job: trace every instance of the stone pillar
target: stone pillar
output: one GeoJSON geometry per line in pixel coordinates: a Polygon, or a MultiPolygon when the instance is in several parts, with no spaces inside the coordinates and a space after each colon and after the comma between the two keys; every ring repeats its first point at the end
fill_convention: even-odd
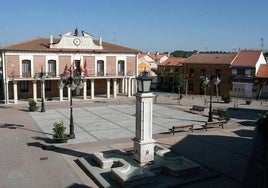
{"type": "MultiPolygon", "coordinates": [[[[41,95],[44,99],[45,102],[45,80],[41,80],[41,84],[42,90],[41,88],[42,95],[41,95]]],[[[41,100],[42,100],[42,99],[41,98],[41,100]]]]}
{"type": "Polygon", "coordinates": [[[117,96],[117,79],[113,79],[113,97],[116,98],[117,96]]]}
{"type": "Polygon", "coordinates": [[[128,78],[127,81],[127,91],[128,97],[131,97],[131,78],[128,78]]]}
{"type": "Polygon", "coordinates": [[[63,88],[59,88],[60,101],[63,101],[63,88]]]}
{"type": "Polygon", "coordinates": [[[107,98],[110,98],[110,79],[106,79],[107,91],[107,98]]]}
{"type": "Polygon", "coordinates": [[[33,82],[33,100],[36,101],[37,101],[37,82],[35,79],[33,82]]]}
{"type": "Polygon", "coordinates": [[[94,79],[91,79],[91,99],[94,99],[95,98],[94,93],[95,93],[94,88],[94,79]]]}
{"type": "Polygon", "coordinates": [[[5,83],[5,104],[9,104],[9,81],[8,81],[6,82],[5,83]]]}
{"type": "Polygon", "coordinates": [[[154,97],[152,93],[137,93],[136,96],[136,134],[134,140],[133,138],[134,144],[134,159],[139,162],[142,166],[154,160],[154,151],[155,141],[152,137],[152,112],[153,97],[154,97]]]}
{"type": "Polygon", "coordinates": [[[83,83],[83,97],[85,101],[87,98],[87,80],[84,80],[83,83]]]}
{"type": "Polygon", "coordinates": [[[14,103],[17,104],[18,104],[18,94],[17,81],[13,81],[13,85],[14,95],[14,103]]]}

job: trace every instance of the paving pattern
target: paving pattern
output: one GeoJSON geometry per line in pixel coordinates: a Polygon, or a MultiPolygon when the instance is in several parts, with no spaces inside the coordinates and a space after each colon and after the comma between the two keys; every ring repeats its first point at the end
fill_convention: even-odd
{"type": "MultiPolygon", "coordinates": [[[[73,108],[73,119],[76,138],[69,141],[70,144],[90,142],[103,141],[112,139],[127,138],[135,137],[135,121],[136,105],[116,105],[89,107],[73,108]]],[[[164,133],[174,125],[180,125],[192,123],[195,124],[194,128],[201,128],[201,126],[208,118],[198,114],[189,113],[181,110],[160,105],[153,105],[153,134],[164,133]]],[[[48,110],[44,113],[38,113],[32,112],[31,115],[43,132],[50,138],[52,138],[52,128],[54,122],[63,121],[67,128],[67,134],[69,131],[69,124],[70,108],[65,108],[63,109],[52,109],[48,110]]]]}

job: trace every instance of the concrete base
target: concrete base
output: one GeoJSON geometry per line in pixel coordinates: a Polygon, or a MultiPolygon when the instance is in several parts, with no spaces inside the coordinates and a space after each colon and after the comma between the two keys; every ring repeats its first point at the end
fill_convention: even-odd
{"type": "Polygon", "coordinates": [[[93,180],[99,187],[116,187],[120,186],[125,187],[148,187],[148,185],[154,187],[163,187],[183,185],[183,184],[197,181],[216,176],[217,174],[203,167],[189,159],[183,156],[178,155],[175,153],[170,152],[170,150],[160,145],[155,145],[155,155],[154,153],[155,160],[149,164],[142,166],[137,161],[133,159],[133,151],[127,152],[116,150],[94,153],[93,153],[91,157],[79,158],[77,161],[80,166],[93,180]]]}
{"type": "Polygon", "coordinates": [[[134,143],[134,148],[135,148],[133,157],[134,157],[135,160],[140,163],[141,166],[143,166],[151,162],[152,161],[154,161],[154,152],[155,140],[146,141],[142,141],[133,139],[134,143]]]}

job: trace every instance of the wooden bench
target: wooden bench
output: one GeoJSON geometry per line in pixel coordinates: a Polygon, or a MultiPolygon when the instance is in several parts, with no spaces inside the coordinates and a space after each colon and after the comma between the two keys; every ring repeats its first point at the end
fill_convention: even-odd
{"type": "Polygon", "coordinates": [[[168,130],[172,131],[170,132],[173,133],[173,136],[175,132],[179,130],[183,130],[185,128],[189,128],[190,131],[193,132],[193,128],[194,124],[184,124],[186,125],[182,125],[172,126],[172,128],[168,130]]]}
{"type": "Polygon", "coordinates": [[[197,111],[202,112],[206,109],[205,108],[204,106],[193,105],[193,107],[189,110],[192,111],[197,111]]]}
{"type": "Polygon", "coordinates": [[[221,121],[216,121],[206,122],[204,126],[203,124],[203,128],[204,130],[205,128],[206,132],[208,127],[218,126],[224,128],[223,125],[225,122],[226,124],[226,120],[219,120],[221,121]]]}

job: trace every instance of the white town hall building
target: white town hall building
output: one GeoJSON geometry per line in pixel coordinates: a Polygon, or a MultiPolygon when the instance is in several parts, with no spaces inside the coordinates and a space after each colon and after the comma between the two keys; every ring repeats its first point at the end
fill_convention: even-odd
{"type": "Polygon", "coordinates": [[[61,88],[59,85],[61,78],[69,78],[71,67],[75,78],[82,82],[82,87],[74,90],[72,95],[79,96],[83,99],[94,99],[95,95],[102,95],[108,98],[113,97],[117,97],[117,94],[132,96],[136,90],[136,83],[135,79],[138,74],[138,50],[102,41],[102,39],[96,40],[89,34],[83,31],[80,34],[76,28],[74,33],[68,32],[61,35],[59,39],[52,36],[48,38],[38,38],[24,42],[11,45],[0,48],[0,64],[2,67],[2,98],[6,104],[11,103],[19,103],[20,100],[34,99],[36,101],[43,94],[46,99],[61,100],[70,99],[71,88],[67,87],[61,88]],[[44,73],[42,79],[40,76],[42,71],[44,73]]]}

